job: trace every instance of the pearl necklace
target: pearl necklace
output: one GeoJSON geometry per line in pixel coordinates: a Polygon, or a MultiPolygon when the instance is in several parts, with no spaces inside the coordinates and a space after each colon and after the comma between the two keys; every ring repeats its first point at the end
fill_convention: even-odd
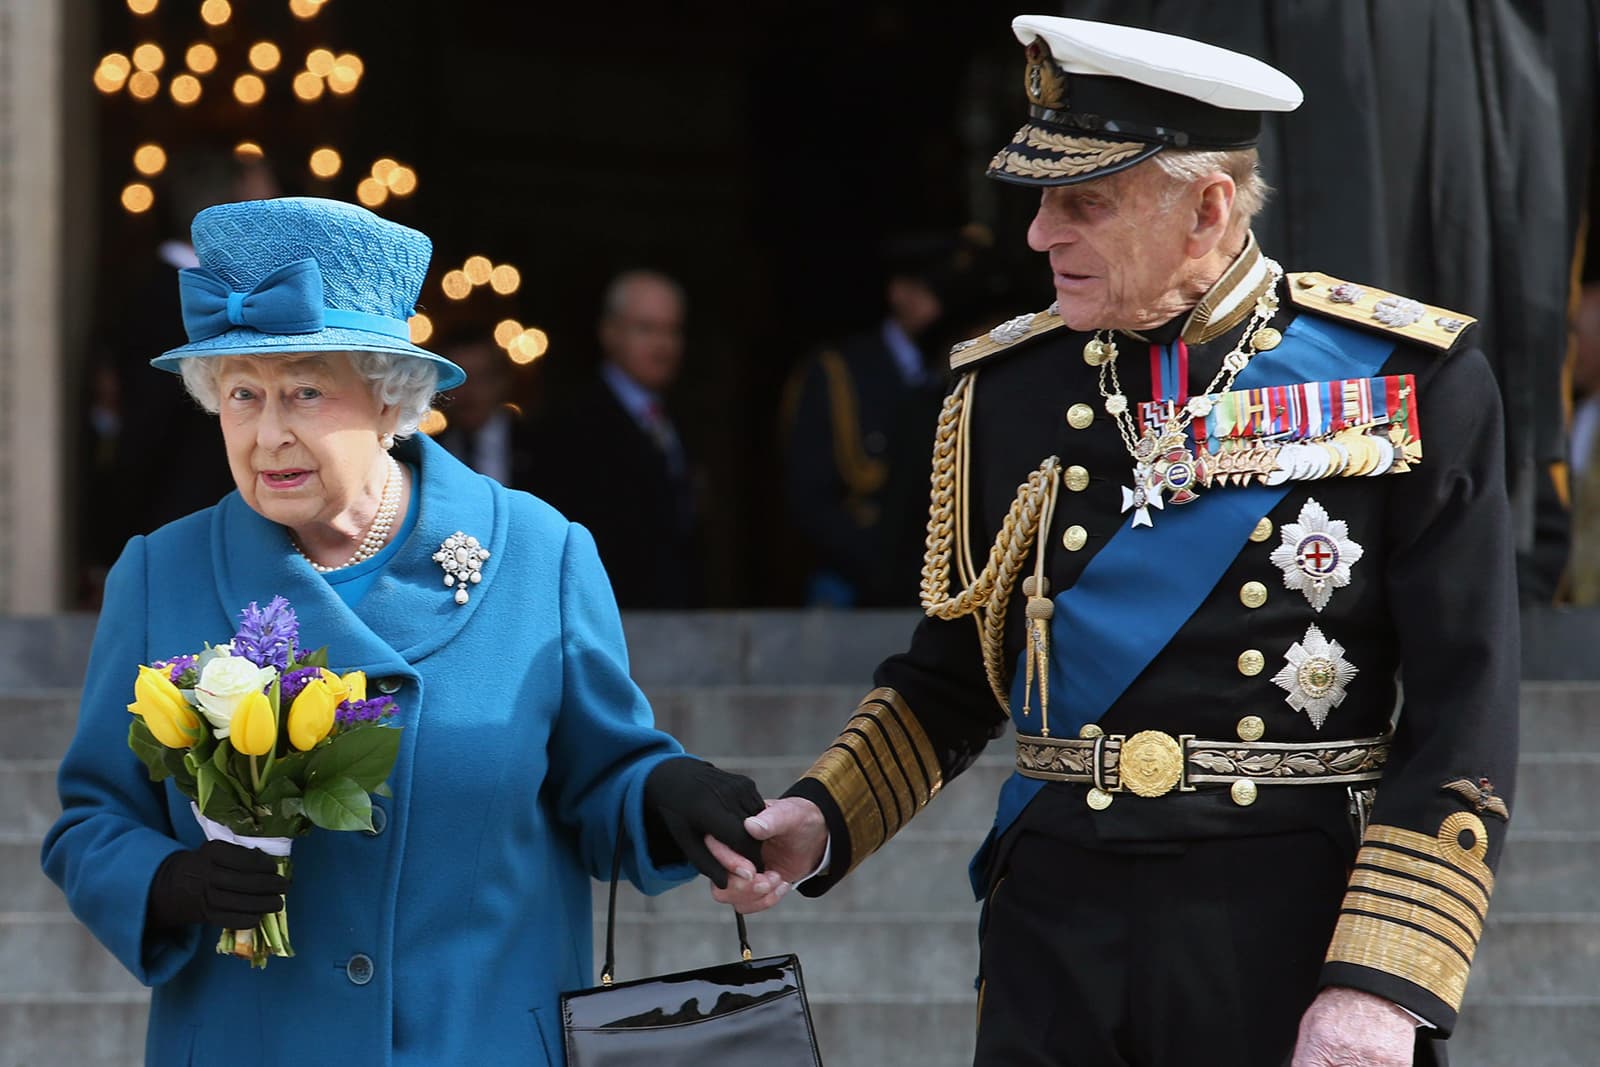
{"type": "Polygon", "coordinates": [[[1233,350],[1225,357],[1216,375],[1201,394],[1191,398],[1182,409],[1172,411],[1159,428],[1151,424],[1140,434],[1116,371],[1118,350],[1112,331],[1101,331],[1085,345],[1085,359],[1100,367],[1098,386],[1107,412],[1115,419],[1125,447],[1134,462],[1132,487],[1124,487],[1122,512],[1135,511],[1133,527],[1153,525],[1149,509],[1163,510],[1165,494],[1179,505],[1193,500],[1203,476],[1187,443],[1187,430],[1195,418],[1210,414],[1213,395],[1227,391],[1257,350],[1276,345],[1279,334],[1266,325],[1278,311],[1277,285],[1283,270],[1274,260],[1265,260],[1272,281],[1258,299],[1250,321],[1233,350]]]}
{"type": "Polygon", "coordinates": [[[398,462],[392,456],[388,457],[389,468],[379,508],[373,522],[356,551],[345,563],[337,566],[326,566],[318,563],[309,556],[291,534],[291,543],[316,572],[324,574],[349,567],[367,561],[380,552],[386,544],[395,519],[398,515],[403,478],[398,462]]]}

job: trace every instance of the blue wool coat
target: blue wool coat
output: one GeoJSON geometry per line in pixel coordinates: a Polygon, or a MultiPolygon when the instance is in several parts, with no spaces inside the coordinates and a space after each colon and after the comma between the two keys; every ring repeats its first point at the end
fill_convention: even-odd
{"type": "Polygon", "coordinates": [[[130,542],[108,580],[75,735],[58,777],[63,814],[43,843],[43,864],[79,918],[140,981],[154,987],[145,1059],[151,1064],[184,1065],[563,1063],[557,993],[592,984],[590,878],[607,877],[620,814],[626,819],[625,873],[645,892],[659,892],[693,876],[692,867],[655,867],[646,850],[641,793],[649,770],[682,748],[652,726],[652,711],[631,679],[615,602],[590,535],[541,502],[478,476],[424,437],[401,445],[401,454],[422,471],[418,524],[370,591],[351,610],[292,548],[284,528],[254,513],[235,492],[218,505],[130,542]],[[264,972],[213,952],[218,930],[193,927],[168,937],[145,935],[146,898],[154,872],[168,854],[203,842],[186,800],[169,783],[151,784],[126,742],[136,666],[231,638],[241,606],[288,597],[308,648],[326,643],[333,667],[365,670],[375,691],[394,686],[404,737],[377,835],[315,831],[295,842],[289,915],[296,958],[272,960],[264,972]],[[457,529],[478,537],[493,552],[467,605],[457,605],[431,555],[457,529]]]}

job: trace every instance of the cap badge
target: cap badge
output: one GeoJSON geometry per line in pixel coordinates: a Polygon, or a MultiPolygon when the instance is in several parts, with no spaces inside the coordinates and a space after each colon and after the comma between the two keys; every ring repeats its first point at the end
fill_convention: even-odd
{"type": "Polygon", "coordinates": [[[1315,611],[1320,612],[1330,600],[1333,590],[1350,584],[1352,566],[1362,558],[1363,547],[1349,537],[1348,526],[1344,520],[1331,520],[1323,506],[1309,498],[1303,506],[1296,522],[1284,524],[1281,531],[1281,544],[1271,553],[1270,560],[1282,570],[1286,587],[1303,593],[1315,611]]]}
{"type": "Polygon", "coordinates": [[[1036,40],[1026,48],[1027,64],[1025,79],[1025,89],[1029,102],[1033,105],[1052,110],[1064,110],[1067,105],[1066,85],[1065,78],[1055,63],[1049,49],[1036,40]]]}
{"type": "Polygon", "coordinates": [[[1344,658],[1344,650],[1338,642],[1326,639],[1318,627],[1312,623],[1301,641],[1292,645],[1286,655],[1287,663],[1271,680],[1287,692],[1286,702],[1297,711],[1305,711],[1314,727],[1320,730],[1330,710],[1340,705],[1346,696],[1346,687],[1359,671],[1344,658]]]}

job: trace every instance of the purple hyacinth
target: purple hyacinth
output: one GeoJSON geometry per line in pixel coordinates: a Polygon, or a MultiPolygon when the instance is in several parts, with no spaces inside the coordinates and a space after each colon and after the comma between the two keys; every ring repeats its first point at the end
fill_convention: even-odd
{"type": "Polygon", "coordinates": [[[233,653],[249,660],[259,667],[273,666],[281,671],[287,668],[298,636],[298,623],[294,612],[287,600],[280,596],[275,596],[264,610],[253,601],[240,612],[240,627],[232,642],[233,653]]]}
{"type": "Polygon", "coordinates": [[[377,722],[394,714],[397,709],[393,701],[387,697],[379,697],[371,699],[358,701],[347,700],[341,703],[336,711],[335,718],[337,724],[346,727],[359,724],[377,722]]]}
{"type": "Polygon", "coordinates": [[[153,662],[150,666],[159,670],[168,670],[170,681],[176,684],[183,674],[194,667],[197,661],[197,657],[193,655],[180,655],[167,660],[160,660],[153,662]]]}
{"type": "Polygon", "coordinates": [[[321,675],[321,669],[313,666],[301,668],[284,673],[281,677],[281,699],[286,706],[298,696],[309,682],[321,675]]]}

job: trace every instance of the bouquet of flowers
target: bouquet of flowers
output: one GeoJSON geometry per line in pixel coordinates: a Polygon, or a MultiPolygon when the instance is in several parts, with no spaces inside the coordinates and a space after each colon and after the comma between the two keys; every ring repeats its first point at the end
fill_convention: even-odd
{"type": "MultiPolygon", "coordinates": [[[[224,839],[274,855],[280,873],[288,876],[290,843],[314,827],[346,831],[371,829],[371,795],[390,796],[385,782],[398,754],[400,729],[391,723],[397,707],[387,696],[367,699],[365,675],[358,671],[342,674],[329,670],[326,647],[308,653],[300,648],[296,615],[285,598],[275,596],[264,610],[254,602],[240,612],[239,630],[229,642],[139,667],[128,745],[148,769],[151,781],[170,780],[187,797],[208,839],[224,839]]],[[[270,956],[292,957],[286,909],[264,917],[255,930],[223,930],[216,952],[248,958],[253,967],[264,967],[270,956]]]]}

